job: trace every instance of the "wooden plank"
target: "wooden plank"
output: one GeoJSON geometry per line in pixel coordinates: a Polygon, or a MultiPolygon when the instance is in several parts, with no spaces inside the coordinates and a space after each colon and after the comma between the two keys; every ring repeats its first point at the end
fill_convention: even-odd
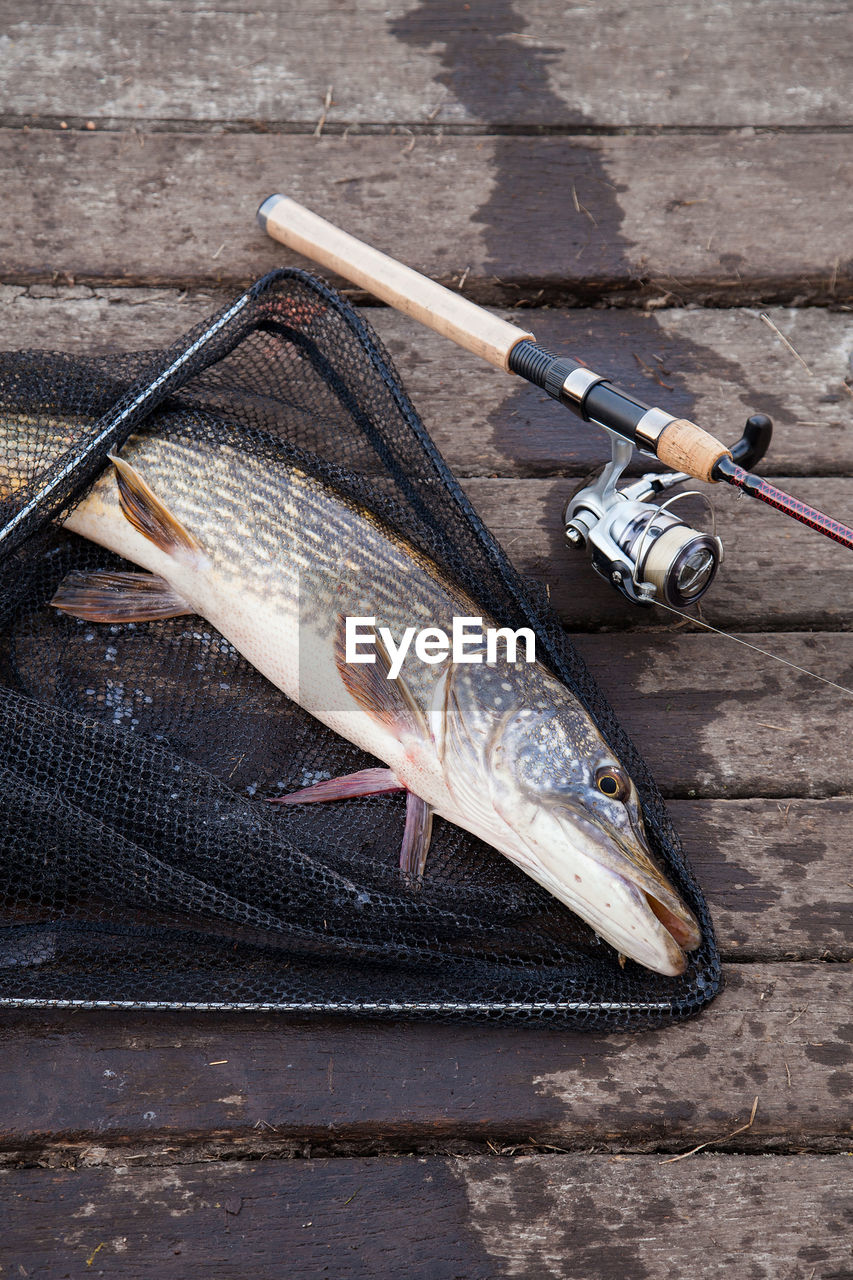
{"type": "MultiPolygon", "coordinates": [[[[741,500],[736,492],[721,485],[711,491],[703,489],[714,506],[716,525],[724,543],[724,559],[718,577],[701,603],[701,618],[725,630],[772,629],[845,629],[850,626],[853,589],[853,557],[848,549],[821,538],[811,530],[758,503],[741,500]]],[[[466,480],[464,486],[480,514],[521,571],[548,586],[551,603],[570,628],[578,629],[671,627],[680,621],[657,609],[633,606],[590,569],[589,557],[567,546],[562,513],[568,497],[578,485],[576,480],[466,480]]],[[[777,483],[800,498],[853,525],[853,480],[782,478],[777,483]]],[[[675,508],[690,525],[704,530],[712,527],[707,511],[693,498],[675,508]]]]}
{"type": "Polygon", "coordinates": [[[846,135],[795,135],[444,138],[352,137],[104,133],[13,129],[0,132],[0,173],[7,195],[6,246],[0,258],[0,279],[8,283],[44,282],[202,284],[244,281],[292,258],[253,223],[258,203],[278,187],[347,230],[447,284],[466,276],[466,292],[481,302],[640,300],[725,303],[793,300],[843,302],[853,296],[853,231],[844,209],[853,167],[846,135]],[[773,209],[773,236],[765,234],[769,209],[773,209]]]}
{"type": "Polygon", "coordinates": [[[850,922],[853,917],[853,886],[849,872],[849,834],[853,826],[853,800],[847,798],[813,801],[747,799],[739,801],[672,801],[668,807],[708,903],[723,956],[764,959],[852,959],[853,951],[850,922]]]}
{"type": "MultiPolygon", "coordinates": [[[[847,747],[853,730],[853,698],[721,637],[704,634],[635,633],[627,635],[575,636],[579,648],[613,706],[622,725],[644,754],[654,777],[667,795],[722,797],[821,797],[853,792],[853,764],[847,747]]],[[[853,682],[853,634],[758,633],[744,638],[791,662],[850,687],[853,682]]]]}
{"type": "Polygon", "coordinates": [[[227,6],[190,3],[177,10],[164,0],[146,5],[91,3],[60,10],[46,4],[19,6],[3,4],[5,109],[17,114],[109,120],[298,122],[313,129],[321,115],[326,89],[335,86],[327,125],[409,123],[504,125],[804,125],[849,123],[849,59],[844,7],[822,0],[785,6],[783,17],[775,0],[749,0],[727,10],[692,2],[662,12],[655,0],[641,0],[627,7],[615,0],[566,8],[556,0],[542,0],[519,8],[474,0],[465,10],[447,1],[417,5],[410,0],[377,0],[348,7],[322,0],[284,9],[272,0],[227,6]]]}
{"type": "Polygon", "coordinates": [[[118,1276],[125,1280],[187,1273],[221,1280],[236,1275],[276,1276],[285,1258],[288,1277],[344,1276],[351,1280],[400,1274],[412,1280],[487,1280],[507,1276],[544,1280],[633,1280],[669,1274],[676,1259],[677,1273],[726,1280],[733,1274],[772,1277],[795,1274],[837,1280],[850,1275],[848,1160],[843,1156],[760,1157],[701,1154],[684,1163],[666,1164],[657,1156],[613,1157],[581,1155],[524,1156],[513,1160],[396,1158],[249,1163],[219,1162],[154,1169],[124,1164],[117,1169],[19,1170],[0,1174],[6,1210],[2,1255],[11,1275],[118,1276]]]}
{"type": "Polygon", "coordinates": [[[841,1277],[850,1274],[850,1184],[843,1158],[766,1159],[705,1154],[681,1164],[665,1164],[658,1158],[532,1157],[502,1169],[485,1160],[455,1162],[454,1171],[463,1181],[471,1211],[470,1221],[498,1274],[572,1280],[656,1277],[672,1273],[724,1278],[732,1275],[841,1277]]]}
{"type": "MultiPolygon", "coordinates": [[[[802,499],[853,523],[853,485],[849,480],[786,478],[780,464],[793,462],[812,471],[853,470],[853,436],[843,428],[849,397],[844,380],[853,348],[853,315],[825,311],[773,309],[766,314],[814,370],[810,379],[776,335],[751,312],[666,311],[644,316],[626,312],[518,312],[553,349],[576,350],[638,396],[659,400],[669,411],[697,418],[732,440],[750,406],[771,411],[778,421],[770,452],[762,467],[802,499]],[[651,380],[641,365],[658,369],[657,355],[664,363],[666,387],[651,380]]],[[[521,570],[548,584],[552,602],[569,627],[580,629],[643,627],[667,622],[659,610],[637,610],[591,572],[586,557],[570,550],[564,540],[561,512],[577,480],[524,480],[476,478],[485,468],[506,475],[523,470],[587,473],[604,461],[608,447],[600,430],[580,423],[534,388],[500,374],[392,311],[368,307],[365,313],[391,351],[418,408],[452,468],[463,477],[473,503],[521,570]]],[[[853,559],[846,550],[723,486],[704,489],[716,510],[727,553],[720,576],[702,605],[704,618],[725,629],[847,628],[853,559]]],[[[41,345],[85,351],[165,345],[228,301],[225,293],[180,295],[172,291],[5,286],[0,292],[8,345],[41,345]]],[[[697,503],[683,511],[706,527],[707,514],[697,503]]]]}
{"type": "Polygon", "coordinates": [[[849,965],[772,964],[730,967],[724,992],[697,1020],[651,1033],[602,1035],[507,1027],[300,1023],[266,1015],[133,1014],[122,1012],[47,1014],[4,1012],[0,1021],[5,1049],[0,1060],[0,1149],[43,1151],[59,1144],[106,1147],[134,1139],[173,1145],[203,1141],[213,1151],[273,1152],[289,1141],[332,1145],[358,1141],[371,1150],[398,1149],[452,1139],[523,1141],[578,1147],[605,1140],[613,1149],[682,1148],[725,1135],[748,1121],[755,1096],[760,1098],[753,1126],[739,1136],[738,1146],[760,1149],[812,1146],[830,1150],[850,1142],[851,987],[849,965]]]}
{"type": "MultiPolygon", "coordinates": [[[[847,383],[853,346],[853,314],[819,309],[769,308],[768,318],[808,365],[810,375],[754,310],[670,309],[645,313],[631,310],[503,310],[503,315],[531,328],[541,342],[557,352],[573,353],[634,394],[677,415],[695,418],[728,442],[738,438],[748,413],[762,411],[773,416],[776,432],[762,472],[773,475],[853,475],[853,436],[846,427],[853,401],[847,383]]],[[[398,313],[372,306],[363,311],[391,353],[415,405],[451,467],[462,476],[584,475],[604,462],[608,449],[600,429],[581,423],[536,388],[501,373],[398,313]]],[[[233,299],[234,293],[151,289],[0,285],[4,345],[90,352],[147,348],[167,344],[233,299]]],[[[785,557],[803,536],[832,556],[828,564],[841,564],[827,546],[770,513],[768,522],[758,503],[727,506],[726,525],[755,531],[757,556],[764,553],[762,528],[780,530],[779,554],[785,557]]],[[[551,547],[559,504],[555,486],[552,507],[535,537],[551,547]]],[[[511,491],[524,525],[535,504],[535,489],[511,491]]],[[[733,547],[717,596],[731,570],[744,568],[746,547],[733,547]]],[[[486,512],[498,515],[484,488],[478,488],[486,512]]],[[[510,512],[495,525],[506,539],[510,512]]],[[[844,501],[843,491],[831,489],[832,502],[844,501]]],[[[733,497],[718,487],[713,500],[733,497]]],[[[537,540],[534,557],[546,554],[537,540]]]]}

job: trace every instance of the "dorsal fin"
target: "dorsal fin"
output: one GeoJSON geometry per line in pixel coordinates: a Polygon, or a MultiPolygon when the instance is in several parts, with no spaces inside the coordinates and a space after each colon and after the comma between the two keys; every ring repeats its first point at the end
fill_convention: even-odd
{"type": "Polygon", "coordinates": [[[201,544],[181,523],[156,496],[133,466],[117,454],[110,453],[109,457],[115,466],[122,512],[135,529],[167,553],[174,554],[182,552],[196,554],[202,550],[201,544]]]}

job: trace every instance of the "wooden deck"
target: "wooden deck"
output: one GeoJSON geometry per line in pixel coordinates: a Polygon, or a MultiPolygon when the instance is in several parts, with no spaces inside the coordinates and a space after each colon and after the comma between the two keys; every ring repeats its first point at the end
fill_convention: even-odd
{"type": "MultiPolygon", "coordinates": [[[[633,610],[563,548],[558,514],[567,490],[606,456],[601,432],[580,428],[550,401],[380,307],[369,311],[432,435],[516,563],[542,581],[660,783],[711,905],[726,964],[726,990],[699,1020],[657,1033],[607,1036],[515,1029],[303,1022],[263,1015],[4,1012],[0,1028],[0,1277],[410,1277],[449,1280],[688,1276],[831,1280],[852,1276],[850,1215],[853,1025],[850,993],[853,797],[853,698],[724,639],[633,610]]],[[[107,2],[62,6],[1,2],[0,148],[5,234],[0,254],[3,345],[88,351],[137,348],[171,340],[270,267],[295,260],[254,226],[257,203],[278,189],[429,274],[523,321],[545,345],[580,355],[622,384],[734,441],[750,411],[769,412],[777,430],[763,473],[853,523],[853,267],[850,12],[832,0],[738,0],[732,5],[487,0],[226,5],[107,2]]],[[[714,493],[728,557],[702,616],[830,679],[853,687],[853,556],[753,503],[714,493]]]]}

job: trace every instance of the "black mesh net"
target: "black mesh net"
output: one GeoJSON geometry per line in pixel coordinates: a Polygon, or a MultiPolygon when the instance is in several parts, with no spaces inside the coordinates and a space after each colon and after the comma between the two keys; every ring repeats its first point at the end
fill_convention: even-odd
{"type": "Polygon", "coordinates": [[[15,1005],[242,1008],[392,1017],[526,1021],[613,1029],[657,1025],[688,1016],[708,1002],[720,987],[719,963],[708,913],[652,779],[539,592],[520,578],[478,518],[420,423],[389,358],[363,318],[327,285],[300,271],[280,271],[259,282],[237,308],[204,325],[169,351],[88,360],[34,351],[0,357],[0,408],[4,424],[0,477],[15,477],[0,523],[17,516],[23,542],[0,562],[0,711],[5,743],[0,794],[0,1002],[15,1005]],[[392,795],[281,809],[264,801],[312,781],[378,764],[292,703],[200,617],[122,624],[87,623],[58,613],[46,603],[68,571],[132,566],[50,521],[104,465],[108,445],[121,441],[142,418],[143,430],[220,439],[274,462],[295,457],[375,511],[441,564],[501,625],[534,627],[539,656],[578,694],[638,784],[651,846],[701,924],[704,940],[681,979],[662,978],[629,961],[621,968],[614,950],[502,856],[461,829],[437,819],[422,890],[416,894],[402,884],[397,867],[406,800],[392,795]],[[50,434],[61,420],[69,449],[59,464],[32,450],[33,420],[50,434]],[[51,499],[27,506],[49,480],[51,499]]]}

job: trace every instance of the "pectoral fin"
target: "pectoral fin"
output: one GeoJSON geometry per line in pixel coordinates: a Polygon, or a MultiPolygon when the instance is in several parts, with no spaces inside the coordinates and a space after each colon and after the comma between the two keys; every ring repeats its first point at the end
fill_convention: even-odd
{"type": "MultiPolygon", "coordinates": [[[[322,781],[287,795],[270,799],[269,803],[287,805],[314,803],[392,793],[405,790],[392,771],[386,768],[369,768],[356,773],[322,781]]],[[[400,852],[400,867],[402,878],[408,886],[417,888],[421,884],[431,838],[433,810],[426,802],[412,792],[406,792],[406,818],[403,839],[400,852]]]]}
{"type": "Polygon", "coordinates": [[[192,614],[196,611],[163,578],[153,574],[133,572],[106,571],[74,572],[67,575],[50,602],[52,606],[72,616],[90,621],[108,622],[148,621],[192,614]]]}
{"type": "Polygon", "coordinates": [[[345,617],[338,615],[334,647],[336,664],[343,683],[351,695],[367,714],[393,732],[398,739],[413,736],[427,742],[430,736],[424,716],[402,678],[388,679],[392,662],[380,637],[376,638],[376,660],[373,664],[365,663],[354,664],[346,662],[345,617]]]}
{"type": "Polygon", "coordinates": [[[118,455],[110,453],[109,457],[115,466],[119,491],[119,498],[122,512],[135,529],[163,550],[171,554],[182,553],[196,554],[202,550],[200,543],[180,522],[156,496],[141,476],[131,464],[118,455]]]}

